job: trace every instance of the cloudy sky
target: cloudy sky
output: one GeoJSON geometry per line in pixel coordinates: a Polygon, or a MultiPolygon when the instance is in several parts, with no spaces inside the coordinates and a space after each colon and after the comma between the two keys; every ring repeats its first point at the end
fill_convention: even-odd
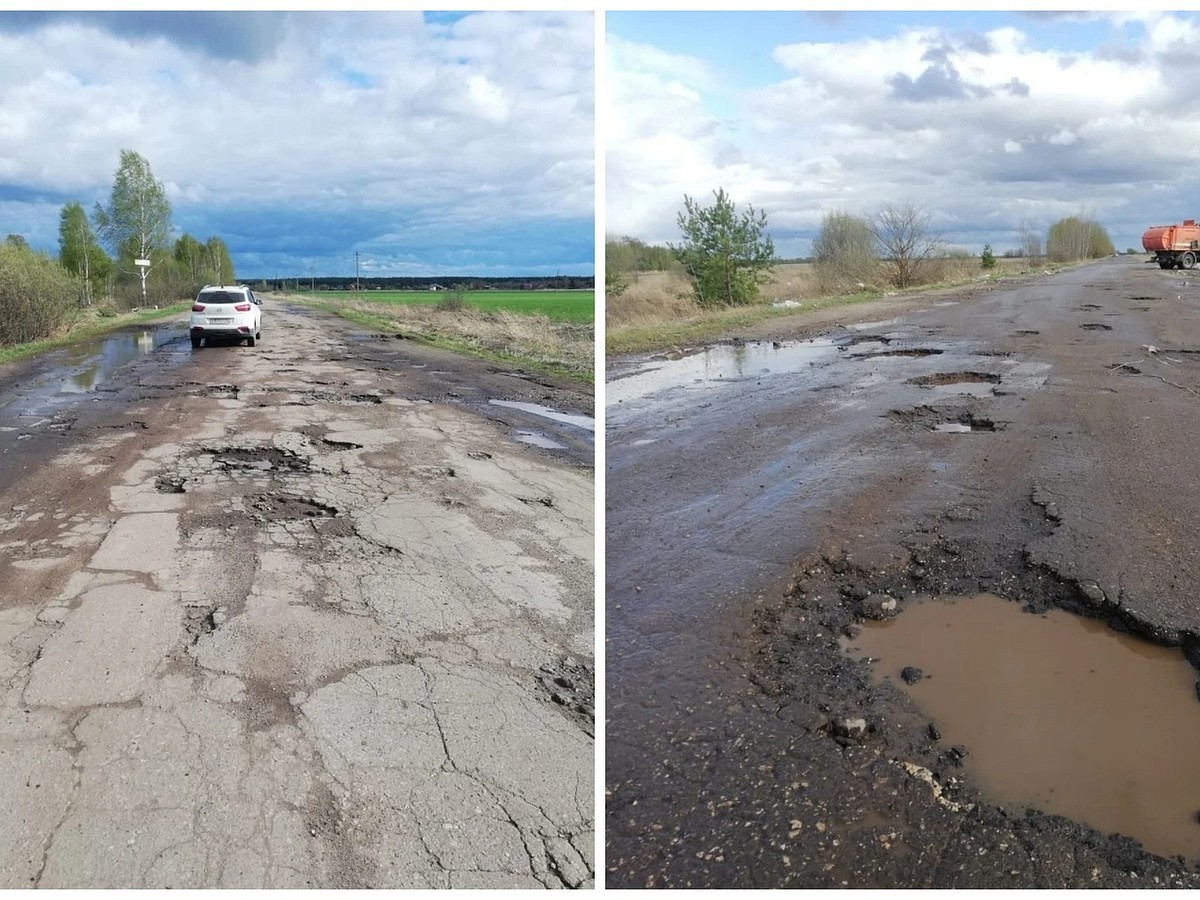
{"type": "Polygon", "coordinates": [[[225,238],[240,277],[354,274],[354,251],[361,251],[363,272],[386,275],[472,274],[519,275],[590,274],[594,271],[594,18],[590,12],[478,13],[14,13],[0,12],[0,233],[22,233],[34,247],[56,252],[61,205],[78,200],[88,209],[107,198],[122,148],[139,151],[168,190],[177,233],[225,238]]]}
{"type": "Polygon", "coordinates": [[[823,214],[834,210],[872,216],[884,203],[913,202],[934,214],[934,226],[948,242],[978,252],[989,242],[998,253],[1017,246],[1016,228],[1024,220],[1044,231],[1056,219],[1083,211],[1097,216],[1119,248],[1137,247],[1145,227],[1200,216],[1200,101],[1200,13],[1054,14],[925,12],[867,13],[653,13],[615,12],[606,16],[606,232],[660,243],[679,239],[675,218],[685,194],[708,199],[722,186],[739,205],[764,209],[780,257],[805,256],[823,214]]]}

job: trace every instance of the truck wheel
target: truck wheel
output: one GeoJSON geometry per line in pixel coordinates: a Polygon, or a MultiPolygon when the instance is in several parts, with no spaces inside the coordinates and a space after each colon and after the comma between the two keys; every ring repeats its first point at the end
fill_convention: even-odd
{"type": "Polygon", "coordinates": [[[1185,252],[1179,257],[1180,267],[1184,269],[1190,269],[1194,267],[1196,260],[1195,254],[1191,252],[1185,252]]]}
{"type": "Polygon", "coordinates": [[[1160,269],[1166,270],[1172,268],[1174,261],[1161,259],[1158,262],[1160,269]]]}

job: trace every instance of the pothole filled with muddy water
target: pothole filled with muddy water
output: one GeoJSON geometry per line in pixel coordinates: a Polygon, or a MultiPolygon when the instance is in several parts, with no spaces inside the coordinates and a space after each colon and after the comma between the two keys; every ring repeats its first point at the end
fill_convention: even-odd
{"type": "Polygon", "coordinates": [[[1154,854],[1200,860],[1200,704],[1197,700],[1196,673],[1179,650],[1161,647],[1061,610],[1036,615],[1024,612],[1020,605],[987,594],[966,598],[910,602],[895,620],[868,623],[855,638],[843,641],[848,653],[871,659],[874,680],[889,681],[905,691],[940,731],[941,747],[961,745],[967,752],[962,768],[987,798],[1000,806],[1022,805],[1073,819],[1105,832],[1132,836],[1154,854]]]}

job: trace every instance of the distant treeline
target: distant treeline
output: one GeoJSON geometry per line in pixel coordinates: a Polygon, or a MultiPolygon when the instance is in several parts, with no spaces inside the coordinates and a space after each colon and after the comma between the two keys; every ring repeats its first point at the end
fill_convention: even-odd
{"type": "MultiPolygon", "coordinates": [[[[424,290],[594,290],[595,276],[511,277],[489,277],[445,275],[429,277],[361,277],[356,281],[361,290],[417,291],[424,290]]],[[[242,279],[255,290],[275,290],[302,291],[314,288],[319,291],[353,291],[356,287],[355,277],[321,277],[310,278],[242,279]]]]}
{"type": "Polygon", "coordinates": [[[648,244],[637,238],[626,236],[608,236],[606,240],[606,266],[610,271],[631,272],[666,271],[682,269],[670,247],[648,244]]]}

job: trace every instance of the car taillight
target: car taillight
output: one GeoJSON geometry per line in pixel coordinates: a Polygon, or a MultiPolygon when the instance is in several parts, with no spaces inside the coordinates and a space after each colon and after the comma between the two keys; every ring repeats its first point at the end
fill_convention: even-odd
{"type": "Polygon", "coordinates": [[[201,312],[205,310],[205,305],[198,303],[194,303],[191,309],[192,312],[201,312]]]}
{"type": "Polygon", "coordinates": [[[239,304],[234,307],[236,311],[241,312],[245,312],[250,311],[252,305],[248,304],[239,304]]]}

